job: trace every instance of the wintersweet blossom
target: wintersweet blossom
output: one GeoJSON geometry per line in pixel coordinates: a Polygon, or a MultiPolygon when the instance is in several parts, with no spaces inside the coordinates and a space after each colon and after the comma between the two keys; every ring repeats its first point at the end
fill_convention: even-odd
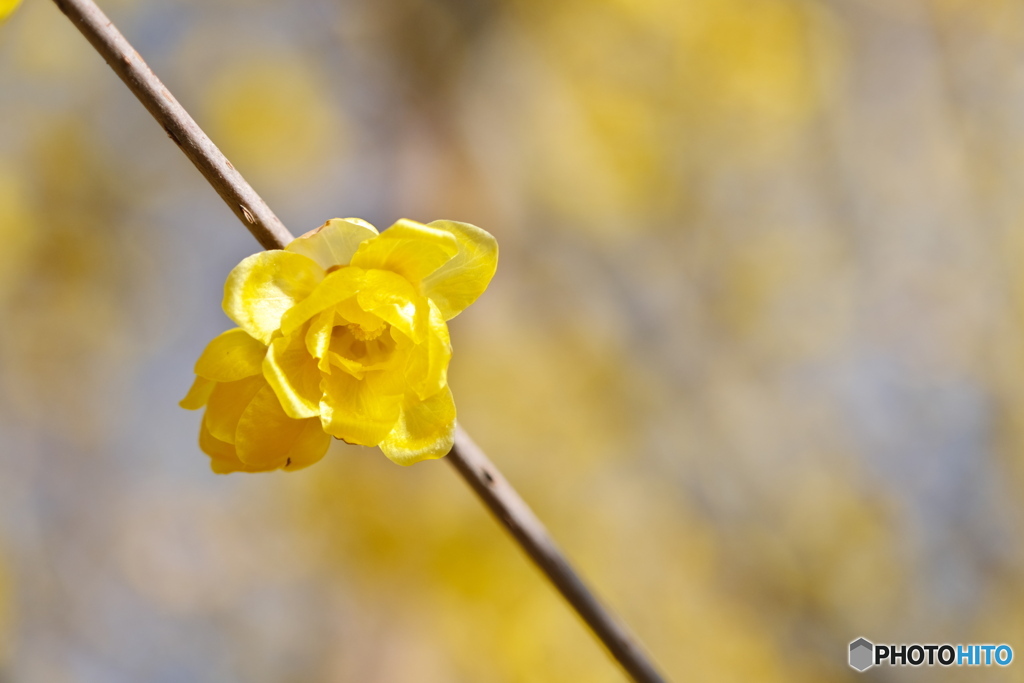
{"type": "Polygon", "coordinates": [[[335,219],[291,242],[284,250],[269,250],[246,258],[230,273],[225,286],[224,311],[239,327],[214,338],[195,366],[197,379],[181,406],[192,409],[206,406],[199,442],[217,472],[292,469],[311,465],[324,455],[331,435],[350,443],[379,447],[391,460],[404,465],[445,455],[452,447],[456,410],[446,378],[451,349],[446,321],[457,315],[485,290],[497,266],[497,244],[490,234],[470,224],[439,220],[426,225],[403,219],[382,233],[360,219],[335,219]]]}

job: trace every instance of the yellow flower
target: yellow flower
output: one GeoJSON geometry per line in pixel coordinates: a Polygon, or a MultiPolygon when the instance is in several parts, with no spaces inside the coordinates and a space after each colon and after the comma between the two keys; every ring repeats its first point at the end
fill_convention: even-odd
{"type": "Polygon", "coordinates": [[[224,311],[241,327],[216,338],[196,365],[197,384],[182,405],[198,408],[209,402],[200,437],[202,449],[214,458],[214,468],[259,470],[308,465],[322,457],[327,443],[307,435],[308,424],[316,424],[321,435],[331,435],[350,443],[379,447],[391,460],[403,465],[446,455],[452,446],[456,411],[446,378],[451,352],[447,323],[485,291],[497,265],[497,244],[489,233],[469,224],[440,220],[426,225],[403,219],[381,234],[360,219],[334,219],[290,243],[286,249],[261,252],[242,261],[230,274],[225,286],[224,311]],[[247,430],[270,432],[270,426],[287,434],[273,437],[273,446],[251,443],[247,430]]]}

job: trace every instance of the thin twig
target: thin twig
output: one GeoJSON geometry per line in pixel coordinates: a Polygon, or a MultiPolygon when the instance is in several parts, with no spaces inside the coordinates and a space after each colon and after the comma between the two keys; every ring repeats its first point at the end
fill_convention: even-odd
{"type": "Polygon", "coordinates": [[[447,459],[532,559],[635,681],[646,683],[653,683],[665,681],[639,643],[623,622],[610,612],[582,580],[531,509],[483,452],[460,426],[456,430],[455,444],[447,459]]]}
{"type": "Polygon", "coordinates": [[[282,248],[294,238],[261,197],[257,194],[147,65],[143,59],[93,1],[54,0],[63,13],[70,19],[203,175],[236,215],[265,249],[282,248]]]}
{"type": "MultiPolygon", "coordinates": [[[[205,177],[264,248],[281,250],[293,238],[289,231],[206,135],[145,63],[142,58],[92,0],[53,0],[63,13],[72,21],[205,177]]],[[[456,433],[455,444],[447,459],[593,631],[634,680],[643,683],[664,683],[664,679],[627,628],[596,597],[580,578],[537,517],[493,464],[460,427],[456,433]]]]}

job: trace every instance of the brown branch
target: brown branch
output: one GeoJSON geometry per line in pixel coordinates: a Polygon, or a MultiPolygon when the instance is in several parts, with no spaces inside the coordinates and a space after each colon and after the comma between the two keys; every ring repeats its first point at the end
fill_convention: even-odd
{"type": "MultiPolygon", "coordinates": [[[[198,169],[262,246],[267,249],[282,249],[293,238],[289,231],[219,150],[145,63],[142,58],[92,0],[53,0],[63,13],[71,20],[198,169]]],[[[604,644],[634,680],[643,683],[661,683],[665,680],[628,630],[597,598],[583,582],[530,508],[460,426],[456,431],[455,444],[447,459],[604,644]]]]}
{"type": "Polygon", "coordinates": [[[137,52],[93,1],[54,0],[63,13],[69,18],[152,115],[265,249],[282,248],[294,238],[265,202],[244,179],[153,72],[137,52]]]}
{"type": "Polygon", "coordinates": [[[624,624],[601,603],[576,572],[535,514],[507,480],[461,427],[457,427],[454,447],[447,457],[453,466],[593,631],[634,680],[643,683],[657,683],[665,681],[639,643],[624,624]]]}

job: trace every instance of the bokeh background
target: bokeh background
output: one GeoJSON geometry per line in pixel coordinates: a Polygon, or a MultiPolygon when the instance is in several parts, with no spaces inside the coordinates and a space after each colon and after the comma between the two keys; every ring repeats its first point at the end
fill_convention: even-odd
{"type": "MultiPolygon", "coordinates": [[[[497,235],[503,254],[489,293],[451,324],[455,353],[450,373],[461,421],[535,508],[589,580],[638,632],[672,679],[692,681],[1019,681],[1021,661],[1006,670],[849,670],[848,642],[1008,642],[1024,658],[1024,106],[1024,5],[1017,0],[185,0],[107,0],[101,4],[184,104],[297,235],[335,216],[361,216],[383,228],[399,217],[472,221],[497,235]]],[[[400,469],[374,450],[336,444],[323,463],[300,473],[215,477],[196,445],[199,415],[178,409],[205,341],[229,326],[219,307],[224,277],[258,246],[51,1],[28,0],[0,30],[0,678],[12,682],[618,682],[616,667],[442,460],[400,469]]]]}

